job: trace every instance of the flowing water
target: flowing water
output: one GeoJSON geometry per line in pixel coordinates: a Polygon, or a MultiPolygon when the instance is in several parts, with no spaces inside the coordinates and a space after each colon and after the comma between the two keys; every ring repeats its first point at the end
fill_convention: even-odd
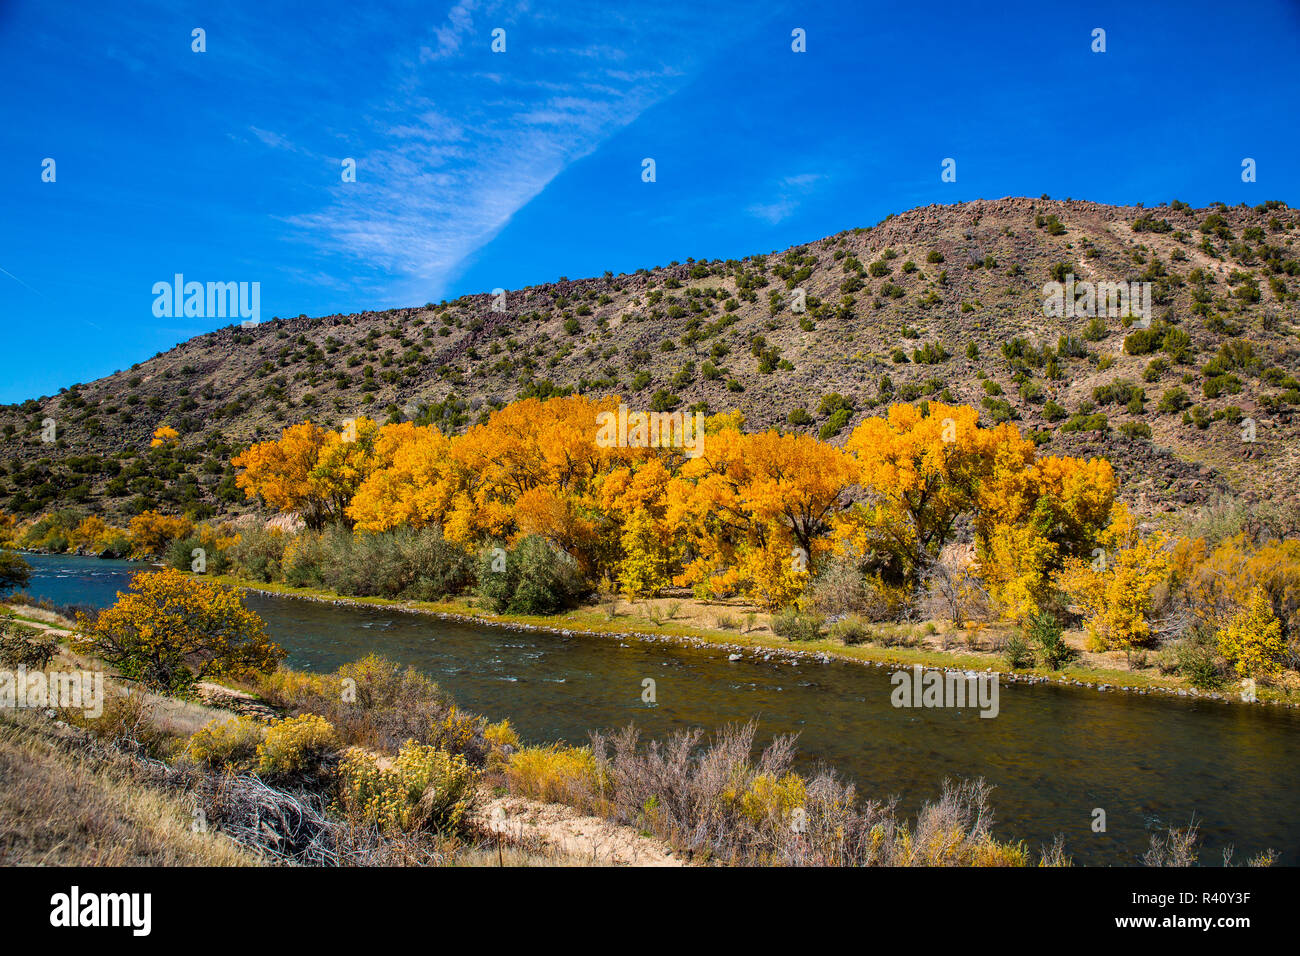
{"type": "MultiPolygon", "coordinates": [[[[604,636],[566,636],[452,622],[380,608],[341,607],[290,598],[249,595],[245,603],[265,619],[272,635],[288,651],[290,666],[325,671],[374,651],[415,666],[437,680],[464,707],[496,719],[508,717],[526,740],[584,742],[589,729],[614,729],[634,721],[646,736],[662,736],[676,729],[758,719],[760,743],[776,734],[797,733],[804,767],[823,761],[856,783],[861,794],[877,798],[898,796],[900,809],[910,814],[939,792],[944,777],[984,777],[992,786],[998,836],[1025,839],[1034,850],[1060,833],[1076,863],[1136,864],[1151,832],[1197,819],[1203,838],[1202,863],[1218,863],[1222,847],[1235,844],[1237,862],[1264,848],[1277,849],[1284,864],[1300,865],[1300,718],[1295,711],[1049,686],[1001,685],[997,718],[984,719],[974,710],[893,708],[889,670],[842,662],[729,660],[726,651],[604,636]],[[656,704],[641,702],[645,678],[655,680],[656,704]],[[1095,808],[1106,811],[1106,832],[1093,832],[1095,808]]],[[[33,554],[32,594],[61,603],[109,605],[140,564],[33,554]]]]}

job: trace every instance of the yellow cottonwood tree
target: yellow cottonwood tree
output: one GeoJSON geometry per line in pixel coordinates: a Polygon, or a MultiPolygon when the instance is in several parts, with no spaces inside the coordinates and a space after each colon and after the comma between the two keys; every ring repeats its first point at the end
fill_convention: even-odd
{"type": "Polygon", "coordinates": [[[807,436],[771,432],[747,435],[727,426],[708,438],[703,455],[686,461],[669,485],[668,525],[688,543],[694,557],[681,577],[683,583],[700,585],[717,594],[736,586],[747,590],[769,607],[788,601],[799,592],[819,557],[831,548],[828,534],[847,501],[844,492],[854,483],[855,466],[841,450],[807,436]]]}
{"type": "MultiPolygon", "coordinates": [[[[347,512],[360,531],[383,531],[402,526],[418,528],[446,522],[455,497],[466,486],[458,464],[451,454],[451,440],[435,427],[403,423],[380,428],[374,449],[375,465],[354,495],[347,512]]],[[[468,544],[469,538],[459,536],[455,538],[468,544]]]]}
{"type": "Polygon", "coordinates": [[[1271,603],[1263,588],[1255,586],[1247,603],[1215,636],[1220,651],[1242,677],[1269,676],[1283,671],[1287,656],[1287,647],[1281,632],[1281,624],[1274,615],[1271,603]]]}
{"type": "Polygon", "coordinates": [[[375,446],[380,429],[376,422],[366,417],[359,417],[348,422],[340,432],[327,432],[317,452],[316,461],[308,472],[308,492],[313,499],[324,502],[324,510],[332,519],[351,524],[347,510],[356,493],[375,466],[375,446]]]}
{"type": "Polygon", "coordinates": [[[975,538],[985,585],[1002,606],[1004,615],[1018,620],[1038,612],[1053,589],[1051,579],[1067,559],[1090,557],[1111,517],[1118,484],[1110,464],[1103,459],[1082,460],[1074,458],[1047,457],[1023,467],[996,467],[981,488],[975,519],[975,538]]]}
{"type": "Polygon", "coordinates": [[[975,408],[931,402],[926,415],[914,404],[892,405],[886,418],[867,418],[852,433],[845,447],[858,462],[860,482],[869,498],[838,530],[864,550],[892,549],[897,570],[906,580],[915,581],[926,562],[950,539],[959,516],[974,511],[981,502],[981,492],[987,481],[1002,480],[1007,494],[1018,493],[1008,477],[1021,475],[1034,459],[1034,446],[1008,424],[983,429],[975,408]]]}
{"type": "Polygon", "coordinates": [[[1099,650],[1123,650],[1130,661],[1132,648],[1147,642],[1151,635],[1151,616],[1154,609],[1156,588],[1169,580],[1173,558],[1163,535],[1139,536],[1134,518],[1121,502],[1114,506],[1114,518],[1101,537],[1101,552],[1095,559],[1069,558],[1057,576],[1058,586],[1082,608],[1093,647],[1099,650]]]}
{"type": "Polygon", "coordinates": [[[128,530],[133,552],[137,557],[154,557],[162,555],[167,548],[173,541],[188,536],[193,528],[193,521],[183,516],[165,515],[153,510],[143,512],[130,520],[128,530]]]}
{"type": "Polygon", "coordinates": [[[285,428],[279,440],[255,444],[232,460],[234,467],[244,469],[236,478],[236,483],[249,498],[260,497],[266,504],[285,513],[299,512],[310,529],[320,530],[331,517],[329,500],[311,480],[311,472],[316,466],[321,449],[329,442],[329,432],[309,421],[285,428]]]}
{"type": "Polygon", "coordinates": [[[624,523],[620,542],[623,556],[618,566],[618,582],[625,596],[630,600],[653,595],[670,583],[669,567],[671,552],[656,521],[643,508],[634,512],[624,523]]]}

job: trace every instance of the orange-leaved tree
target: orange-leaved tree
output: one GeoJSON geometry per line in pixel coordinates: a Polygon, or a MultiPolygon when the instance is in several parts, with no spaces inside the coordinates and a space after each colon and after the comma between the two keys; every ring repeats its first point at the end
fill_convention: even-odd
{"type": "Polygon", "coordinates": [[[855,480],[855,466],[843,451],[806,435],[766,433],[745,434],[729,424],[706,436],[702,455],[686,460],[668,488],[667,524],[689,545],[691,559],[680,579],[716,595],[742,589],[769,608],[787,604],[799,594],[821,556],[830,549],[828,534],[839,512],[849,503],[845,493],[855,480]]]}
{"type": "Polygon", "coordinates": [[[321,451],[330,441],[330,432],[308,421],[283,429],[280,439],[255,444],[232,460],[233,466],[244,469],[236,478],[236,484],[251,498],[258,497],[268,505],[285,513],[298,512],[310,529],[319,530],[336,515],[331,514],[332,501],[326,491],[311,479],[321,451]]]}

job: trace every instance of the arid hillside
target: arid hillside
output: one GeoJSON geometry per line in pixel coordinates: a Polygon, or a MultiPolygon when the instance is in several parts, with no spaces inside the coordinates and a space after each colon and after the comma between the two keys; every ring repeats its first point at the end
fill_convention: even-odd
{"type": "Polygon", "coordinates": [[[73,505],[123,515],[155,507],[207,515],[244,508],[228,464],[232,450],[306,418],[335,426],[361,413],[382,421],[412,418],[460,431],[515,397],[573,391],[622,394],[632,408],[742,410],[750,428],[778,426],[841,440],[861,416],[884,413],[890,403],[934,398],[976,405],[986,423],[1009,419],[1055,454],[1107,455],[1122,474],[1124,496],[1146,514],[1175,511],[1223,493],[1266,499],[1293,497],[1297,460],[1295,409],[1300,402],[1300,261],[1295,250],[1300,214],[1282,204],[1194,209],[1180,202],[1147,209],[1044,199],[1010,198],[916,209],[864,228],[741,260],[689,261],[623,275],[570,280],[394,311],[270,320],[254,328],[220,328],[100,380],[1,409],[0,508],[22,515],[73,505]],[[1150,282],[1150,320],[1103,314],[1044,315],[1044,285],[1073,276],[1077,282],[1150,282]],[[163,424],[178,430],[179,448],[151,453],[151,436],[163,424]]]}

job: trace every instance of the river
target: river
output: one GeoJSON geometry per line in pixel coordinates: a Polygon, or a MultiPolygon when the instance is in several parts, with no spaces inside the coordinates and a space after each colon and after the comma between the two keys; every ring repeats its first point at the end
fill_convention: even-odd
{"type": "MultiPolygon", "coordinates": [[[[856,783],[861,794],[881,799],[895,794],[907,814],[938,793],[944,777],[984,777],[992,786],[998,836],[1024,839],[1035,851],[1059,832],[1076,864],[1137,864],[1151,832],[1197,819],[1203,838],[1201,863],[1218,864],[1223,846],[1235,845],[1237,863],[1265,847],[1280,851],[1282,864],[1300,865],[1300,716],[1293,710],[1037,685],[1001,685],[997,718],[985,719],[975,710],[893,708],[888,670],[844,662],[729,660],[726,651],[603,636],[566,636],[452,622],[380,608],[337,607],[312,601],[249,594],[245,602],[262,617],[294,667],[325,671],[374,651],[415,666],[435,679],[464,707],[496,719],[508,717],[526,740],[586,742],[588,729],[610,729],[634,722],[649,736],[662,736],[675,729],[758,719],[760,743],[781,733],[798,733],[802,765],[823,761],[856,783]],[[642,703],[643,679],[654,679],[656,703],[642,703]],[[1106,832],[1093,832],[1096,808],[1105,811],[1106,832]]],[[[28,555],[35,571],[27,592],[60,603],[110,604],[141,564],[62,556],[28,555]]]]}

